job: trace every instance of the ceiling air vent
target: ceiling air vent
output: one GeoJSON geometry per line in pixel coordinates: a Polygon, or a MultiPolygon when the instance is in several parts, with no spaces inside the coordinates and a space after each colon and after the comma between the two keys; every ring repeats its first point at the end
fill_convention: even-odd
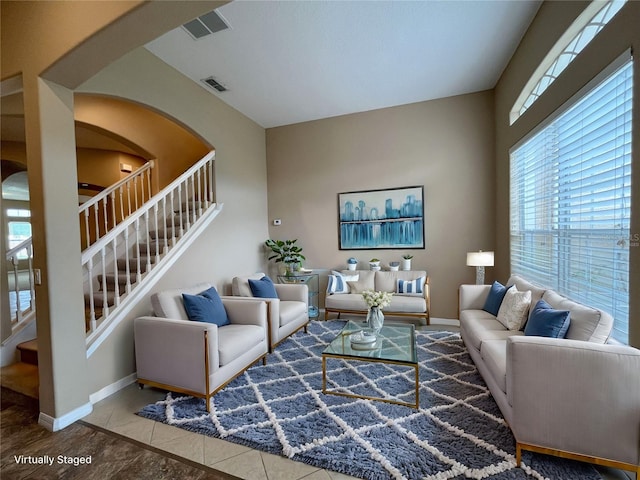
{"type": "Polygon", "coordinates": [[[183,26],[189,33],[196,40],[206,36],[229,28],[229,27],[225,20],[215,11],[212,11],[195,19],[183,25],[183,26]]]}
{"type": "Polygon", "coordinates": [[[207,77],[209,78],[202,79],[202,82],[213,88],[219,92],[222,92],[227,91],[227,88],[221,84],[212,77],[207,77]]]}

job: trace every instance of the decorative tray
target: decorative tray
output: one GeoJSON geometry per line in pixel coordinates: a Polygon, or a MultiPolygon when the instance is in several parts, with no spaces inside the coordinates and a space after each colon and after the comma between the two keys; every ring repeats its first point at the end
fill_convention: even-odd
{"type": "Polygon", "coordinates": [[[376,342],[377,338],[375,334],[364,331],[361,331],[350,335],[350,340],[352,345],[361,346],[370,345],[376,342]]]}

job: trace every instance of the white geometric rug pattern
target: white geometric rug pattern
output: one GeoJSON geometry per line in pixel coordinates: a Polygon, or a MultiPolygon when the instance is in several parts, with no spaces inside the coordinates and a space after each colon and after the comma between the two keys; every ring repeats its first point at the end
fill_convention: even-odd
{"type": "MultiPolygon", "coordinates": [[[[457,333],[438,331],[416,331],[420,378],[420,409],[368,400],[321,394],[321,353],[344,325],[342,321],[311,322],[308,334],[298,332],[280,345],[268,357],[267,365],[255,365],[212,398],[210,415],[206,411],[203,400],[168,392],[166,399],[146,407],[139,414],[165,423],[284,456],[316,466],[367,479],[525,479],[601,479],[590,465],[534,454],[524,454],[522,468],[515,467],[514,438],[457,333]]],[[[328,359],[328,387],[356,394],[364,394],[409,401],[414,401],[414,369],[385,364],[328,359]]]]}

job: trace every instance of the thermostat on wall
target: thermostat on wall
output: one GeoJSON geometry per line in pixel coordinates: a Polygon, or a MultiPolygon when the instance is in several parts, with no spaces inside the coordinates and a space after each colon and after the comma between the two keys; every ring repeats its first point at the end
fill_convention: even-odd
{"type": "Polygon", "coordinates": [[[273,221],[273,225],[278,226],[280,226],[282,222],[281,223],[281,219],[274,219],[273,221]]]}

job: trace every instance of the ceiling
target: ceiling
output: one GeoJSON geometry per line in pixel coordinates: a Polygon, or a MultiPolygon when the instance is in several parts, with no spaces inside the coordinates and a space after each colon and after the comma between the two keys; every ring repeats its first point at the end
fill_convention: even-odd
{"type": "Polygon", "coordinates": [[[231,28],[195,40],[181,27],[165,34],[147,45],[147,49],[222,100],[266,128],[486,90],[494,87],[539,7],[540,0],[344,1],[250,1],[236,0],[215,10],[231,28]],[[220,93],[203,84],[201,80],[211,76],[229,90],[220,93]]]}

